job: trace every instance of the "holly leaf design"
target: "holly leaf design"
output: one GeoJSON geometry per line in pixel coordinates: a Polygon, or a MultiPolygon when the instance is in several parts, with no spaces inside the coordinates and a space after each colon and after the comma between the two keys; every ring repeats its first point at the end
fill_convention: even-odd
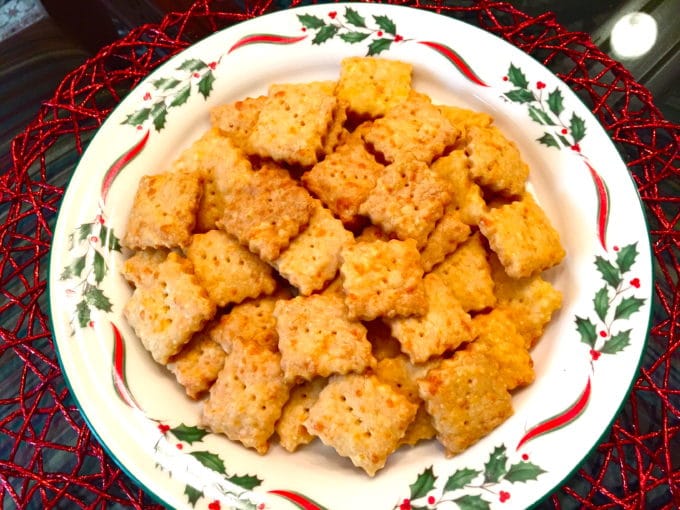
{"type": "Polygon", "coordinates": [[[77,230],[78,236],[78,241],[81,242],[87,239],[92,232],[92,224],[90,223],[86,223],[78,226],[77,230]]]}
{"type": "Polygon", "coordinates": [[[568,141],[566,137],[560,134],[557,134],[557,137],[564,147],[571,147],[572,144],[568,141]]]}
{"type": "Polygon", "coordinates": [[[106,273],[106,262],[103,256],[99,251],[95,250],[94,255],[93,264],[95,280],[97,284],[101,283],[106,273]]]}
{"type": "Polygon", "coordinates": [[[528,81],[525,76],[521,69],[511,64],[507,73],[507,76],[509,80],[514,86],[525,90],[528,86],[528,81]]]}
{"type": "Polygon", "coordinates": [[[444,487],[444,492],[452,491],[463,488],[468,484],[481,473],[481,471],[467,468],[463,468],[456,471],[449,477],[444,487]]]}
{"type": "Polygon", "coordinates": [[[366,28],[366,24],[365,19],[355,10],[349,7],[347,7],[345,11],[345,18],[348,24],[358,27],[366,28]]]}
{"type": "Polygon", "coordinates": [[[160,101],[152,107],[150,116],[153,120],[154,127],[157,131],[161,131],[164,127],[166,123],[167,113],[167,108],[164,101],[160,101]]]}
{"type": "Polygon", "coordinates": [[[90,308],[88,304],[84,298],[76,306],[76,316],[78,324],[81,328],[85,328],[91,320],[91,315],[90,308]]]}
{"type": "Polygon", "coordinates": [[[485,500],[479,495],[466,495],[461,497],[454,500],[454,504],[455,502],[461,510],[489,510],[491,507],[489,502],[485,500]]]}
{"type": "Polygon", "coordinates": [[[552,120],[549,115],[539,108],[529,104],[528,109],[530,117],[536,122],[543,125],[556,125],[552,120]]]}
{"type": "Polygon", "coordinates": [[[564,111],[563,100],[563,96],[561,91],[557,88],[548,94],[547,102],[550,109],[558,118],[562,111],[564,111]]]}
{"type": "Polygon", "coordinates": [[[633,244],[622,247],[617,254],[616,261],[618,267],[621,273],[624,274],[628,272],[631,268],[635,261],[638,254],[637,249],[637,243],[633,243],[633,244]]]}
{"type": "Polygon", "coordinates": [[[344,41],[352,44],[360,42],[369,37],[370,33],[366,32],[367,33],[359,32],[347,32],[340,35],[340,38],[344,41]]]}
{"type": "Polygon", "coordinates": [[[86,254],[75,258],[70,265],[65,268],[60,277],[61,280],[65,280],[70,278],[74,276],[80,277],[85,266],[86,260],[86,254]]]}
{"type": "Polygon", "coordinates": [[[519,482],[524,482],[536,480],[539,475],[547,472],[535,464],[527,461],[524,461],[511,465],[505,477],[505,479],[512,483],[519,482]]]}
{"type": "Polygon", "coordinates": [[[546,132],[541,137],[537,139],[538,142],[549,147],[554,147],[558,148],[560,147],[558,142],[555,138],[555,137],[550,134],[546,132]]]}
{"type": "Polygon", "coordinates": [[[389,49],[393,40],[386,38],[381,38],[375,39],[369,44],[367,55],[369,56],[376,55],[384,51],[389,49]]]}
{"type": "Polygon", "coordinates": [[[318,29],[326,25],[322,19],[315,16],[306,14],[301,14],[303,15],[298,15],[298,19],[303,26],[309,29],[318,29]]]}
{"type": "Polygon", "coordinates": [[[418,477],[414,483],[410,485],[410,499],[417,499],[426,495],[434,486],[434,484],[436,479],[431,466],[419,474],[418,477]]]}
{"type": "Polygon", "coordinates": [[[606,354],[615,354],[625,349],[630,343],[630,336],[631,330],[625,330],[610,337],[603,345],[599,352],[606,354]]]}
{"type": "Polygon", "coordinates": [[[180,106],[187,102],[190,96],[191,92],[191,84],[189,83],[183,87],[179,90],[171,102],[169,106],[174,107],[180,106]]]}
{"type": "Polygon", "coordinates": [[[200,441],[209,433],[204,430],[194,426],[189,426],[182,423],[182,424],[169,430],[180,440],[189,444],[193,444],[195,442],[200,441]]]}
{"type": "Polygon", "coordinates": [[[377,25],[384,31],[392,35],[396,35],[397,31],[396,26],[389,17],[382,15],[373,15],[374,19],[377,25]]]}
{"type": "Polygon", "coordinates": [[[325,25],[317,31],[316,35],[312,41],[312,45],[313,44],[319,45],[334,37],[338,31],[339,27],[332,25],[325,25]]]}
{"type": "Polygon", "coordinates": [[[101,289],[92,285],[87,285],[83,293],[83,296],[88,305],[92,306],[97,309],[106,312],[110,312],[112,309],[112,304],[108,297],[104,293],[101,289]]]}
{"type": "Polygon", "coordinates": [[[517,88],[503,94],[509,99],[514,102],[521,103],[526,103],[533,102],[535,99],[533,93],[527,89],[517,88]]]}
{"type": "Polygon", "coordinates": [[[188,71],[194,72],[202,70],[208,67],[206,63],[199,59],[188,59],[181,64],[177,69],[179,70],[188,71]]]}
{"type": "Polygon", "coordinates": [[[211,71],[207,71],[203,76],[198,83],[198,89],[201,94],[206,99],[208,98],[213,88],[213,84],[215,80],[214,73],[211,71]]]}
{"type": "Polygon", "coordinates": [[[124,124],[129,124],[135,126],[143,124],[149,117],[151,112],[151,108],[143,108],[127,116],[123,123],[124,124]]]}
{"type": "Polygon", "coordinates": [[[104,225],[101,225],[100,230],[100,238],[102,241],[102,246],[111,251],[116,251],[121,252],[122,246],[118,237],[114,233],[113,229],[108,228],[104,225]]]}
{"type": "Polygon", "coordinates": [[[632,296],[623,298],[616,308],[614,314],[614,320],[623,319],[628,319],[632,314],[636,312],[641,308],[645,301],[644,299],[639,298],[632,296]]]}
{"type": "Polygon", "coordinates": [[[593,301],[595,310],[597,315],[601,321],[605,321],[605,319],[609,309],[609,294],[606,285],[597,292],[593,301]]]}
{"type": "Polygon", "coordinates": [[[585,121],[574,113],[570,120],[570,130],[575,142],[578,142],[584,138],[586,132],[585,121]]]}
{"type": "Polygon", "coordinates": [[[247,490],[251,490],[262,484],[262,480],[255,476],[249,475],[235,475],[226,478],[231,482],[247,490]]]}
{"type": "Polygon", "coordinates": [[[576,316],[575,322],[577,331],[581,336],[581,341],[586,344],[593,348],[594,348],[597,338],[595,323],[594,325],[588,318],[583,318],[576,316]]]}
{"type": "Polygon", "coordinates": [[[221,458],[217,455],[208,451],[195,451],[190,453],[193,457],[197,459],[201,464],[208,468],[221,474],[226,474],[226,469],[224,463],[221,458]]]}
{"type": "Polygon", "coordinates": [[[187,497],[192,507],[194,507],[198,501],[203,495],[203,493],[192,486],[186,484],[184,491],[184,493],[187,497]]]}
{"type": "Polygon", "coordinates": [[[175,87],[180,84],[180,81],[174,78],[160,78],[153,81],[152,84],[156,89],[163,91],[171,89],[175,87]]]}
{"type": "Polygon", "coordinates": [[[506,454],[506,449],[504,445],[502,445],[495,448],[484,467],[484,483],[497,483],[507,471],[506,465],[508,458],[506,454]]]}
{"type": "Polygon", "coordinates": [[[621,278],[619,270],[610,262],[600,256],[596,256],[595,264],[605,282],[606,282],[611,286],[615,288],[621,283],[621,278]]]}

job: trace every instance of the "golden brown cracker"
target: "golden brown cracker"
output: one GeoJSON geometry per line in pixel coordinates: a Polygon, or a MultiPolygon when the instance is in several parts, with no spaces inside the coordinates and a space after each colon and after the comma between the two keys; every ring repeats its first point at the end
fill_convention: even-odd
{"type": "Polygon", "coordinates": [[[142,286],[154,282],[158,275],[158,267],[166,258],[169,252],[165,249],[148,249],[135,252],[125,260],[121,273],[127,281],[131,283],[136,287],[142,286]]]}
{"type": "Polygon", "coordinates": [[[461,139],[466,140],[468,136],[468,132],[471,127],[478,127],[485,128],[490,126],[493,122],[493,117],[487,113],[476,111],[461,107],[446,105],[438,105],[438,107],[443,114],[451,123],[461,131],[461,139]]]}
{"type": "Polygon", "coordinates": [[[459,211],[450,204],[446,208],[444,214],[428,237],[427,242],[421,251],[421,257],[424,269],[427,272],[445,259],[447,255],[454,252],[458,246],[468,238],[471,232],[470,227],[462,221],[462,217],[459,211]]]}
{"type": "Polygon", "coordinates": [[[194,335],[190,341],[184,346],[180,352],[172,357],[168,365],[169,370],[174,374],[179,384],[183,386],[187,395],[193,399],[198,399],[207,391],[217,378],[218,374],[222,368],[224,363],[225,353],[221,346],[212,340],[207,331],[200,331],[194,335]]]}
{"type": "Polygon", "coordinates": [[[257,122],[261,110],[266,100],[266,96],[261,96],[257,97],[249,97],[226,104],[218,105],[210,110],[210,117],[211,125],[219,129],[221,133],[232,139],[236,145],[242,148],[246,147],[247,141],[257,122]]]}
{"type": "Polygon", "coordinates": [[[282,447],[288,451],[293,452],[302,445],[310,443],[315,437],[308,432],[305,426],[305,423],[309,416],[309,411],[312,406],[317,400],[320,393],[327,383],[326,378],[316,378],[311,381],[306,381],[296,386],[291,390],[289,399],[283,408],[281,416],[276,425],[276,431],[279,437],[279,441],[282,447]]]}

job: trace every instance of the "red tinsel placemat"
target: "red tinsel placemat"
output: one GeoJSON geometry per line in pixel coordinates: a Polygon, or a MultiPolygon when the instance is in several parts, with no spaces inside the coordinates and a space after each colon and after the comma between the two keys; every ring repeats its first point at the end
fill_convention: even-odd
{"type": "MultiPolygon", "coordinates": [[[[232,2],[200,0],[186,13],[168,15],[160,25],[139,27],[68,75],[29,126],[15,140],[11,150],[13,166],[0,179],[0,213],[7,218],[0,228],[0,367],[3,379],[0,392],[0,497],[4,508],[43,508],[54,506],[73,508],[154,508],[158,506],[111,461],[85,424],[63,380],[52,343],[46,293],[48,255],[53,226],[64,189],[77,158],[110,111],[148,73],[176,53],[214,31],[283,6],[270,0],[247,2],[242,9],[232,2]]],[[[541,61],[567,83],[593,111],[617,145],[638,186],[648,217],[656,266],[654,308],[649,343],[631,395],[609,433],[571,478],[542,505],[549,508],[680,508],[680,292],[678,288],[680,244],[680,127],[663,119],[650,94],[625,69],[597,48],[586,34],[568,32],[549,14],[533,18],[506,4],[483,0],[451,7],[448,2],[394,2],[440,12],[473,23],[505,39],[541,61]]]]}

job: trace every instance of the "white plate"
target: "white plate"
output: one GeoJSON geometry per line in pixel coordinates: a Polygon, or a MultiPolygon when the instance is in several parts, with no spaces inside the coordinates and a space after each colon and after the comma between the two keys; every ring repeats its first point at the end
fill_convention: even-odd
{"type": "Polygon", "coordinates": [[[436,14],[387,5],[335,4],[292,9],[241,23],[197,43],[153,72],[113,112],[85,152],[65,195],[53,239],[49,282],[53,329],[63,371],[90,427],[125,471],[169,507],[381,509],[410,508],[524,508],[546,496],[577,467],[612,422],[634,378],[645,343],[650,309],[651,263],[647,231],[637,192],[624,164],[600,125],[571,91],[551,73],[519,50],[479,29],[436,14]],[[439,102],[464,106],[492,113],[498,126],[516,142],[531,168],[530,185],[560,233],[569,256],[549,277],[564,294],[564,305],[533,352],[537,381],[514,396],[515,416],[460,456],[447,459],[434,441],[397,452],[373,480],[317,442],[292,455],[275,446],[264,457],[216,435],[197,433],[198,406],[189,402],[171,375],[152,361],[123,319],[120,311],[130,291],[118,272],[123,258],[118,246],[138,180],[143,174],[162,170],[207,128],[210,106],[265,92],[270,83],[337,78],[342,57],[370,53],[411,62],[415,68],[414,86],[439,102]]]}

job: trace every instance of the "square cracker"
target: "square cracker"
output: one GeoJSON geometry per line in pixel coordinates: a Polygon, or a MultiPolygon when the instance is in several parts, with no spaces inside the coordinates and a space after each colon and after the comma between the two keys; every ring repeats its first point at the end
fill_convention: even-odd
{"type": "Polygon", "coordinates": [[[158,174],[143,176],[140,181],[133,202],[122,243],[126,247],[136,249],[165,247],[170,248],[187,246],[196,222],[196,217],[203,188],[203,176],[197,172],[166,172],[158,174]]]}
{"type": "Polygon", "coordinates": [[[289,396],[290,385],[284,381],[283,374],[280,367],[280,355],[255,343],[244,344],[239,340],[234,340],[231,351],[225,358],[224,366],[210,390],[208,398],[205,402],[202,414],[202,424],[213,432],[225,434],[229,439],[240,442],[246,447],[255,449],[260,454],[266,453],[269,447],[269,439],[275,431],[275,425],[289,396]]]}
{"type": "Polygon", "coordinates": [[[169,370],[174,374],[177,380],[185,389],[186,394],[193,399],[199,399],[203,393],[207,391],[217,378],[218,374],[222,368],[224,363],[225,353],[221,346],[212,340],[208,332],[204,330],[195,334],[179,353],[172,357],[168,365],[169,370]]]}
{"type": "Polygon", "coordinates": [[[391,163],[403,159],[415,159],[429,164],[437,157],[442,155],[446,149],[454,144],[459,136],[459,132],[430,100],[425,94],[411,93],[408,99],[388,110],[385,116],[374,121],[372,127],[364,134],[364,139],[375,151],[383,156],[385,160],[391,163]]]}
{"type": "Polygon", "coordinates": [[[205,323],[214,317],[216,306],[194,274],[191,262],[172,251],[158,267],[156,278],[147,284],[137,287],[124,307],[124,315],[144,346],[158,363],[166,365],[172,355],[177,354],[196,332],[202,329],[205,323]]]}
{"type": "Polygon", "coordinates": [[[272,268],[251,252],[228,234],[220,230],[212,230],[202,234],[195,234],[186,250],[186,256],[192,263],[196,274],[201,284],[207,291],[211,299],[219,306],[225,306],[231,303],[238,303],[247,298],[255,298],[263,294],[269,294],[273,292],[276,286],[273,274],[272,268]]]}
{"type": "Polygon", "coordinates": [[[496,299],[494,292],[494,283],[491,277],[491,269],[489,264],[487,251],[482,237],[477,231],[464,242],[451,254],[446,257],[439,265],[435,267],[432,273],[441,277],[466,312],[482,310],[495,305],[496,299]]]}
{"type": "Polygon", "coordinates": [[[524,337],[526,348],[532,348],[543,334],[545,326],[549,323],[554,312],[561,308],[562,302],[562,293],[545,280],[539,274],[529,277],[516,279],[509,277],[496,257],[492,256],[490,261],[494,283],[494,292],[498,301],[497,306],[505,311],[511,318],[518,332],[524,337]]]}
{"type": "Polygon", "coordinates": [[[506,138],[499,129],[494,126],[483,128],[473,126],[468,131],[468,137],[466,149],[470,162],[470,174],[474,181],[484,188],[488,190],[506,195],[519,195],[524,191],[527,178],[529,174],[529,168],[523,160],[515,144],[506,138]]]}
{"type": "Polygon", "coordinates": [[[278,435],[281,446],[289,452],[294,452],[299,446],[310,443],[315,437],[309,433],[304,425],[309,416],[309,411],[312,406],[317,400],[320,393],[327,383],[326,378],[316,378],[311,381],[306,381],[295,387],[291,390],[290,397],[283,408],[281,416],[276,425],[276,431],[278,435]]]}
{"type": "Polygon", "coordinates": [[[525,193],[520,200],[490,210],[481,217],[479,225],[480,230],[487,239],[492,250],[496,253],[506,272],[510,277],[519,278],[531,276],[556,265],[565,257],[565,251],[561,244],[559,235],[542,209],[535,201],[530,193],[525,193]]]}
{"type": "Polygon", "coordinates": [[[395,234],[400,239],[405,240],[409,238],[415,239],[419,247],[425,246],[428,236],[444,213],[444,207],[450,200],[450,196],[442,179],[422,162],[410,159],[401,160],[386,167],[368,197],[360,206],[359,212],[370,217],[373,224],[379,225],[385,232],[395,234]]]}
{"type": "Polygon", "coordinates": [[[337,90],[338,97],[348,102],[348,110],[359,117],[369,117],[374,118],[382,116],[392,107],[407,99],[411,89],[412,65],[404,62],[372,57],[347,57],[342,60],[337,90]]]}
{"type": "Polygon", "coordinates": [[[261,108],[258,120],[249,137],[247,150],[251,154],[281,162],[306,167],[314,165],[324,153],[324,143],[333,120],[337,99],[334,94],[335,83],[331,82],[311,82],[299,84],[275,84],[270,86],[267,98],[261,108]]]}
{"type": "Polygon", "coordinates": [[[323,288],[325,284],[336,276],[340,262],[340,250],[353,239],[352,233],[346,230],[340,220],[336,219],[328,209],[324,208],[320,202],[315,201],[314,211],[306,228],[293,240],[285,251],[272,263],[281,275],[299,290],[302,295],[309,295],[314,291],[323,288]]]}
{"type": "Polygon", "coordinates": [[[444,260],[447,255],[455,251],[457,247],[469,237],[471,230],[469,226],[462,221],[462,216],[455,206],[449,204],[446,208],[443,216],[439,220],[430,234],[425,245],[421,251],[421,257],[424,269],[427,273],[435,266],[444,260]]]}
{"type": "Polygon", "coordinates": [[[511,396],[506,389],[504,383],[496,377],[498,367],[495,361],[479,353],[457,351],[452,358],[443,360],[438,366],[429,370],[426,376],[418,380],[419,394],[426,404],[426,409],[432,417],[438,440],[442,443],[448,455],[453,456],[463,451],[489,433],[513,414],[511,396]]]}
{"type": "Polygon", "coordinates": [[[463,309],[448,286],[435,274],[429,274],[424,277],[425,290],[428,306],[426,314],[420,317],[413,317],[389,319],[392,335],[399,340],[403,352],[407,354],[413,363],[422,363],[435,356],[441,356],[447,351],[455,349],[462,343],[473,339],[473,335],[471,318],[463,309]]]}
{"type": "Polygon", "coordinates": [[[366,328],[357,320],[350,319],[347,315],[347,310],[341,297],[333,294],[317,294],[307,297],[299,296],[290,300],[277,302],[274,311],[281,355],[281,365],[287,381],[310,380],[318,376],[327,377],[333,374],[345,374],[351,372],[361,372],[374,365],[375,361],[371,353],[371,346],[366,337],[366,328]]]}
{"type": "Polygon", "coordinates": [[[511,318],[502,310],[494,309],[490,313],[477,315],[473,320],[473,326],[477,339],[466,346],[466,350],[480,353],[498,362],[499,370],[495,377],[503,381],[508,391],[530,384],[535,378],[531,356],[526,348],[524,339],[516,330],[511,318]]]}
{"type": "Polygon", "coordinates": [[[259,170],[252,173],[248,178],[234,184],[225,194],[225,208],[223,216],[218,225],[236,238],[265,261],[270,262],[277,258],[280,254],[308,223],[314,208],[313,200],[306,190],[297,184],[286,170],[272,165],[265,165],[259,170]]]}
{"type": "Polygon", "coordinates": [[[247,141],[257,122],[261,110],[267,99],[265,95],[257,97],[250,97],[230,103],[216,106],[210,110],[210,120],[212,126],[218,128],[223,135],[229,137],[238,147],[245,148],[247,141]]]}
{"type": "Polygon", "coordinates": [[[334,448],[339,455],[350,458],[354,465],[363,469],[371,477],[385,465],[387,458],[397,447],[407,428],[414,418],[418,409],[418,405],[409,401],[407,397],[393,389],[389,384],[383,383],[374,375],[349,374],[344,376],[334,376],[321,392],[317,401],[310,409],[306,427],[310,433],[319,437],[325,444],[334,448]]]}
{"type": "Polygon", "coordinates": [[[395,240],[388,241],[356,242],[345,247],[341,253],[342,263],[340,268],[345,296],[345,302],[348,308],[350,317],[356,317],[365,320],[371,320],[380,316],[390,318],[399,316],[422,315],[427,311],[427,302],[423,280],[423,270],[419,252],[413,239],[405,241],[395,240]]]}
{"type": "Polygon", "coordinates": [[[167,258],[168,250],[164,249],[148,249],[135,252],[129,258],[125,260],[121,273],[125,279],[136,287],[143,286],[152,283],[158,276],[158,266],[167,258]]]}
{"type": "Polygon", "coordinates": [[[485,128],[490,126],[493,122],[493,117],[486,113],[449,105],[439,105],[438,107],[447,119],[456,127],[461,130],[461,139],[466,140],[468,136],[468,132],[471,127],[478,127],[485,128]]]}

